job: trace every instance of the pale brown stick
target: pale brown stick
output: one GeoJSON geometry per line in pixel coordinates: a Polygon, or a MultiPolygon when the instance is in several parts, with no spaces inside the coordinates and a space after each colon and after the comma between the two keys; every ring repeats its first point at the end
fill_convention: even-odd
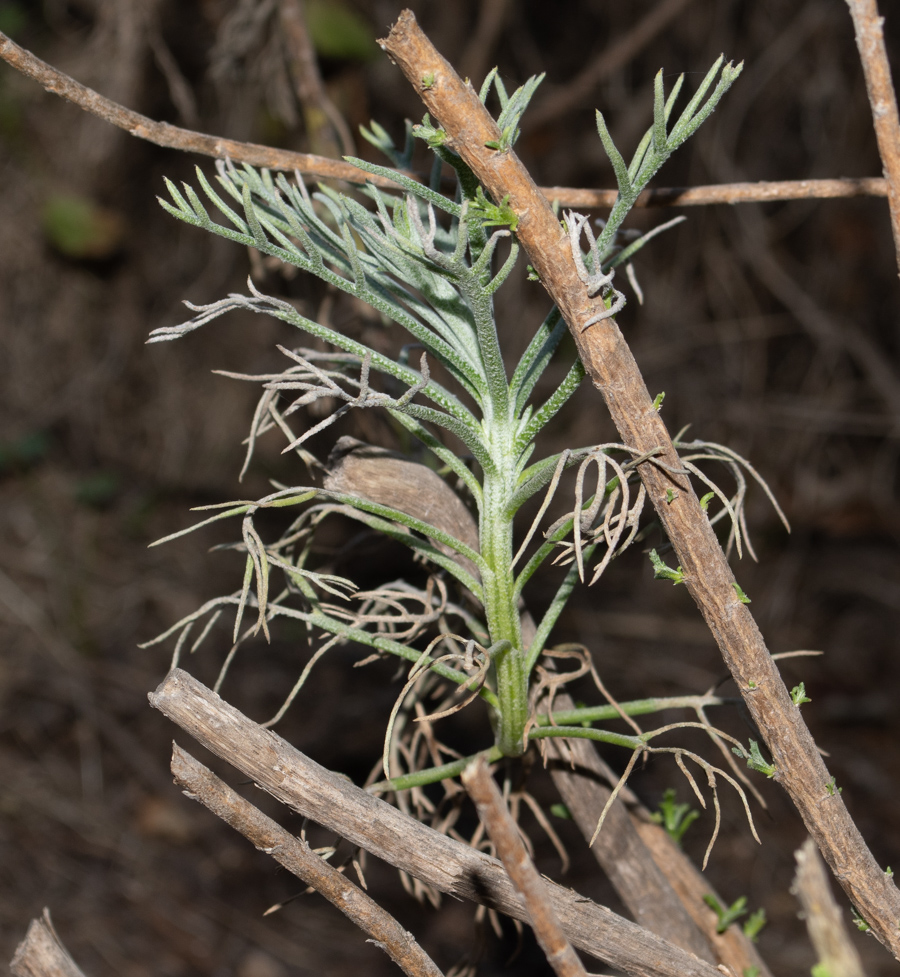
{"type": "Polygon", "coordinates": [[[420,30],[411,11],[404,11],[387,39],[380,42],[447,132],[447,145],[460,154],[495,200],[506,200],[518,219],[516,233],[537,273],[568,324],[589,377],[602,394],[623,442],[642,453],[654,452],[655,457],[640,467],[641,477],[682,568],[686,586],[699,607],[774,759],[777,780],[784,786],[842,886],[880,940],[900,959],[900,893],[879,868],[837,791],[803,719],[788,692],[749,609],[734,590],[735,579],[707,517],[688,479],[675,473],[682,467],[666,427],[655,409],[634,357],[613,317],[586,328],[584,324],[606,310],[600,298],[590,298],[576,270],[568,241],[559,221],[515,154],[487,148],[501,139],[498,128],[470,85],[466,85],[420,30]]]}
{"type": "Polygon", "coordinates": [[[592,92],[599,83],[627,64],[689,4],[692,0],[662,0],[627,32],[618,39],[590,63],[563,88],[540,100],[529,114],[529,123],[538,126],[558,118],[572,109],[592,92]]]}
{"type": "MultiPolygon", "coordinates": [[[[102,96],[42,61],[0,33],[0,57],[23,74],[93,115],[155,145],[277,170],[295,170],[308,176],[359,183],[370,182],[380,187],[392,188],[397,185],[388,178],[371,174],[341,160],[226,139],[155,121],[102,96]]],[[[861,196],[887,196],[887,183],[881,178],[836,179],[741,183],[689,188],[661,188],[644,191],[635,207],[678,206],[861,196]]],[[[541,190],[546,197],[564,207],[611,208],[617,191],[553,187],[541,190]]]]}
{"type": "Polygon", "coordinates": [[[294,875],[313,888],[342,912],[388,954],[408,977],[443,977],[440,970],[418,944],[412,935],[370,897],[313,851],[306,842],[295,837],[230,788],[210,770],[174,743],[171,768],[176,784],[184,789],[186,795],[202,804],[294,875]]]}
{"type": "MultiPolygon", "coordinates": [[[[151,704],[218,756],[225,759],[249,779],[294,810],[421,881],[457,898],[466,898],[528,923],[528,916],[513,885],[500,862],[430,828],[311,760],[272,732],[256,724],[188,674],[176,668],[149,697],[151,704]]],[[[713,966],[570,890],[547,881],[551,904],[570,941],[578,948],[636,977],[722,977],[713,966]]]]}
{"type": "MultiPolygon", "coordinates": [[[[722,934],[717,933],[718,917],[703,901],[703,896],[714,892],[713,887],[661,827],[644,821],[620,795],[609,811],[604,825],[591,850],[616,890],[638,922],[700,957],[728,967],[738,976],[749,970],[761,977],[772,977],[769,969],[739,926],[731,926],[722,934]]],[[[608,774],[614,784],[617,778],[608,769],[591,741],[579,739],[569,743],[575,758],[574,769],[557,758],[551,767],[551,775],[579,829],[586,839],[590,839],[611,792],[604,782],[608,774]]],[[[561,741],[552,740],[546,745],[551,756],[561,757],[561,741]]],[[[556,701],[560,709],[567,708],[558,696],[556,701]]]]}
{"type": "Polygon", "coordinates": [[[483,756],[468,765],[461,775],[462,782],[470,796],[508,874],[522,898],[537,940],[555,973],[561,977],[587,977],[584,967],[568,940],[554,912],[546,889],[537,870],[529,857],[515,823],[492,777],[483,756]]]}
{"type": "MultiPolygon", "coordinates": [[[[602,830],[591,847],[591,852],[636,922],[701,958],[711,962],[729,964],[730,960],[716,960],[702,934],[636,831],[624,802],[626,798],[636,800],[626,786],[609,810],[602,830]]],[[[595,744],[589,740],[577,739],[564,742],[550,739],[542,743],[553,781],[571,816],[586,840],[590,840],[611,793],[605,776],[612,773],[598,754],[595,744]]],[[[562,710],[573,708],[575,704],[567,693],[561,691],[554,699],[555,709],[562,710]]],[[[523,643],[530,643],[523,620],[523,643]]]]}
{"type": "Polygon", "coordinates": [[[340,179],[356,182],[367,180],[382,186],[394,186],[393,182],[369,175],[348,163],[309,154],[276,149],[256,144],[240,142],[197,132],[154,120],[128,109],[88,88],[42,61],[0,32],[0,58],[50,91],[74,103],[86,111],[140,138],[161,146],[218,158],[227,158],[273,169],[292,169],[325,179],[340,179]]]}
{"type": "Polygon", "coordinates": [[[703,900],[704,895],[713,895],[721,905],[722,900],[707,879],[686,855],[674,843],[662,827],[644,820],[639,813],[629,812],[636,830],[645,845],[715,952],[718,962],[730,968],[735,974],[758,973],[759,977],[771,977],[771,973],[754,945],[737,924],[732,924],[722,933],[718,933],[719,917],[703,900]]]}
{"type": "Polygon", "coordinates": [[[877,0],[847,0],[853,22],[873,116],[875,132],[888,186],[888,195],[897,260],[900,268],[900,121],[882,29],[883,20],[878,16],[877,0]]]}
{"type": "Polygon", "coordinates": [[[66,950],[55,931],[50,916],[49,910],[44,908],[42,918],[33,920],[30,925],[25,938],[19,945],[10,964],[10,969],[14,977],[84,977],[83,973],[66,950]]]}
{"type": "Polygon", "coordinates": [[[819,963],[829,977],[865,977],[859,954],[851,941],[841,912],[832,894],[826,870],[811,838],[807,840],[795,853],[797,868],[792,889],[802,907],[802,915],[819,963]]]}
{"type": "MultiPolygon", "coordinates": [[[[688,188],[660,188],[644,190],[635,203],[636,208],[772,202],[805,199],[843,198],[857,196],[887,196],[887,181],[882,178],[840,178],[829,179],[759,182],[739,182],[730,184],[704,185],[688,188]]],[[[543,187],[539,190],[551,203],[556,202],[562,207],[599,208],[608,209],[613,207],[618,191],[569,188],[565,187],[543,187]]]]}

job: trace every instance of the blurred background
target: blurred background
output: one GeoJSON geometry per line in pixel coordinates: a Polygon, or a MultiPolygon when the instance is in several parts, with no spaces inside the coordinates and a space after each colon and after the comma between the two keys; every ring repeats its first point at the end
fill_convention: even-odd
{"type": "MultiPolygon", "coordinates": [[[[90,117],[0,64],[0,921],[0,958],[9,959],[31,920],[49,905],[62,939],[88,974],[281,976],[395,972],[387,959],[334,910],[175,789],[167,767],[174,728],[145,701],[168,669],[172,646],[136,647],[208,599],[238,587],[243,558],[207,549],[236,537],[237,526],[211,529],[153,550],[147,544],[190,523],[189,507],[262,494],[271,478],[302,483],[307,474],[268,440],[242,486],[237,482],[257,389],[210,371],[266,372],[282,362],[274,344],[296,342],[284,324],[234,314],[177,343],[145,347],[149,331],[187,319],[181,300],[203,303],[246,288],[246,279],[388,349],[402,343],[363,307],[167,216],[154,200],[167,176],[178,181],[213,162],[143,143],[90,117]]],[[[900,778],[898,506],[900,284],[884,199],[853,199],[639,211],[627,226],[647,229],[681,212],[689,219],[640,253],[636,270],[645,295],[618,318],[653,393],[664,391],[668,428],[727,444],[751,460],[776,494],[793,526],[788,536],[760,491],[751,494],[747,516],[760,562],[745,557],[736,571],[772,651],[820,649],[824,656],[785,661],[788,687],[802,680],[812,701],[803,711],[879,864],[900,866],[900,778]]],[[[663,66],[669,87],[682,70],[690,93],[719,53],[745,62],[744,72],[709,123],[662,171],[656,186],[881,174],[849,13],[842,0],[574,0],[566,2],[410,2],[441,53],[477,83],[494,64],[510,89],[540,71],[548,74],[524,119],[518,152],[542,186],[611,187],[613,180],[593,123],[599,107],[627,158],[650,121],[653,76],[663,66]]],[[[204,132],[334,156],[349,152],[378,159],[357,128],[375,118],[400,142],[404,119],[423,115],[417,96],[375,45],[403,8],[392,0],[308,0],[304,7],[325,88],[296,91],[291,38],[274,0],[2,0],[0,30],[74,78],[140,113],[204,132]]],[[[575,598],[558,639],[585,643],[617,699],[702,692],[724,677],[718,653],[687,593],[653,579],[646,554],[636,547],[575,598]]],[[[762,844],[752,841],[734,798],[725,799],[725,827],[706,871],[727,903],[742,895],[769,914],[759,947],[776,975],[808,974],[814,959],[789,888],[803,828],[779,787],[762,783],[769,810],[756,813],[762,844]]],[[[278,731],[318,761],[362,780],[375,762],[398,681],[392,665],[354,672],[358,652],[346,648],[325,661],[278,731]]],[[[440,911],[407,897],[392,871],[369,863],[369,886],[447,971],[479,947],[478,973],[545,974],[546,964],[526,949],[510,962],[518,938],[506,921],[501,939],[473,923],[474,908],[447,900],[440,911]]],[[[285,632],[241,658],[225,695],[258,720],[267,719],[296,678],[306,654],[285,632]]],[[[549,451],[614,437],[600,397],[585,385],[543,445],[549,451]]],[[[521,271],[497,299],[501,323],[516,353],[546,313],[547,299],[521,271]]],[[[574,864],[561,881],[622,911],[574,828],[557,822],[574,864]]],[[[656,762],[635,775],[634,786],[652,808],[669,785],[691,798],[672,764],[656,762]]],[[[391,446],[391,430],[367,412],[312,442],[321,456],[340,433],[391,446]]],[[[355,574],[402,572],[403,555],[373,546],[355,574]]],[[[230,642],[224,629],[189,668],[208,681],[230,642]]],[[[869,975],[898,972],[878,943],[858,935],[869,975]]],[[[712,827],[707,814],[687,834],[686,849],[701,857],[712,827]]],[[[883,2],[889,52],[900,59],[900,17],[883,2]]],[[[559,878],[559,859],[536,833],[541,870],[559,878]]],[[[539,608],[559,580],[553,573],[528,598],[539,608]]],[[[548,806],[555,798],[536,773],[534,792],[548,806]]]]}

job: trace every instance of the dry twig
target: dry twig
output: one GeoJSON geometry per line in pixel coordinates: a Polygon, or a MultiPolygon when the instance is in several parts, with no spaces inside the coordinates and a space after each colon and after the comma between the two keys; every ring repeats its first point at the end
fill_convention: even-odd
{"type": "Polygon", "coordinates": [[[537,939],[555,973],[561,977],[587,977],[584,967],[568,940],[553,910],[546,888],[528,854],[513,820],[483,758],[479,757],[468,766],[461,776],[463,784],[476,806],[480,818],[516,888],[523,900],[537,939]]]}
{"type": "Polygon", "coordinates": [[[795,853],[797,869],[792,890],[800,902],[810,939],[820,964],[829,977],[864,977],[863,967],[858,953],[852,943],[841,912],[831,892],[829,879],[824,865],[811,838],[807,840],[795,853]]]}
{"type": "MultiPolygon", "coordinates": [[[[526,922],[529,918],[513,885],[499,861],[430,828],[312,761],[272,732],[257,725],[188,674],[176,668],[150,697],[150,703],[192,735],[199,743],[225,759],[279,801],[426,884],[458,898],[466,898],[526,922]]],[[[573,891],[547,881],[547,889],[554,912],[574,946],[636,977],[721,977],[716,968],[573,891]]]]}
{"type": "MultiPolygon", "coordinates": [[[[616,890],[638,922],[700,957],[731,968],[737,975],[755,969],[760,977],[771,977],[770,970],[738,926],[729,927],[722,935],[717,932],[718,918],[701,899],[713,889],[709,882],[670,838],[663,828],[643,820],[639,813],[631,813],[637,799],[627,800],[621,795],[609,810],[606,821],[591,850],[616,890]]],[[[559,741],[547,741],[553,780],[580,831],[588,840],[593,833],[599,811],[603,809],[611,792],[605,781],[615,783],[616,777],[603,761],[590,741],[579,739],[566,744],[573,754],[574,768],[565,762],[559,741]]],[[[569,708],[563,695],[559,708],[569,708]]]]}
{"type": "Polygon", "coordinates": [[[25,938],[19,945],[10,964],[10,969],[14,977],[84,977],[83,973],[71,957],[57,935],[52,923],[49,910],[45,907],[41,918],[32,921],[25,938]]]}
{"type": "MultiPolygon", "coordinates": [[[[323,179],[338,179],[356,183],[369,183],[390,189],[396,185],[390,179],[369,173],[341,160],[222,138],[155,121],[102,96],[42,61],[0,32],[0,57],[23,74],[93,115],[138,137],[162,147],[279,170],[292,170],[323,179]]],[[[647,190],[639,198],[635,207],[664,206],[690,206],[725,203],[782,201],[796,199],[887,195],[887,182],[880,178],[783,181],[647,190]]],[[[615,199],[617,191],[551,187],[541,189],[547,198],[563,207],[610,208],[615,199]]]]}
{"type": "Polygon", "coordinates": [[[887,182],[887,192],[892,220],[892,227],[898,263],[900,267],[900,121],[883,34],[883,20],[878,16],[877,0],[847,0],[854,26],[874,121],[875,132],[887,182]]]}
{"type": "Polygon", "coordinates": [[[408,977],[442,977],[440,970],[418,944],[412,935],[372,899],[300,840],[265,815],[184,750],[173,744],[171,768],[176,782],[188,796],[202,804],[253,843],[256,848],[269,854],[281,865],[325,897],[386,952],[408,977]]]}
{"type": "Polygon", "coordinates": [[[397,64],[447,133],[447,146],[460,154],[495,200],[505,200],[518,218],[517,234],[538,274],[568,324],[587,372],[603,395],[623,442],[644,453],[659,445],[665,449],[640,467],[641,476],[683,570],[684,581],[706,620],[752,716],[763,735],[776,767],[775,778],[785,787],[842,886],[880,940],[900,959],[900,892],[879,868],[833,784],[813,739],[788,692],[753,617],[734,589],[735,578],[690,482],[672,473],[681,467],[678,455],[648,392],[633,355],[613,317],[585,329],[586,324],[607,310],[601,299],[591,299],[577,272],[560,223],[514,152],[491,149],[502,138],[499,129],[470,85],[466,85],[420,30],[411,11],[404,11],[382,46],[397,64]],[[678,489],[677,498],[671,502],[671,489],[678,489]]]}
{"type": "Polygon", "coordinates": [[[715,912],[703,901],[703,897],[710,894],[722,902],[708,880],[693,863],[674,843],[663,827],[643,819],[639,811],[628,811],[635,829],[656,863],[711,946],[719,963],[729,967],[736,974],[757,973],[759,977],[771,977],[771,973],[754,945],[738,925],[729,925],[723,933],[718,932],[719,919],[715,912]]]}

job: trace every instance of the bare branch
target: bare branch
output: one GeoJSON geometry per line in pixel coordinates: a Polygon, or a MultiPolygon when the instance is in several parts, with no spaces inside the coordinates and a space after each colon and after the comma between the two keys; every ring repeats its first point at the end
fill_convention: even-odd
{"type": "Polygon", "coordinates": [[[877,0],[847,0],[853,22],[872,111],[877,142],[887,181],[887,194],[890,207],[897,260],[900,267],[900,121],[883,34],[883,19],[878,16],[877,0]]]}
{"type": "Polygon", "coordinates": [[[14,977],[84,977],[83,973],[68,953],[56,933],[51,920],[49,909],[45,908],[41,918],[32,921],[25,938],[19,945],[10,964],[10,969],[14,977]]]}
{"type": "MultiPolygon", "coordinates": [[[[526,922],[529,918],[514,887],[499,861],[432,829],[312,761],[276,735],[254,723],[185,672],[174,669],[150,698],[150,703],[183,728],[201,744],[222,757],[281,802],[415,878],[453,896],[469,899],[526,922]]],[[[562,886],[546,882],[552,907],[573,945],[635,977],[721,977],[717,969],[654,934],[562,886]]]]}
{"type": "Polygon", "coordinates": [[[341,179],[357,182],[369,181],[382,186],[395,186],[392,182],[364,172],[347,163],[309,154],[276,149],[256,144],[240,142],[197,132],[154,120],[124,107],[83,85],[42,61],[0,32],[0,58],[50,91],[74,103],[86,111],[140,138],[161,146],[218,158],[227,158],[273,169],[295,169],[324,179],[341,179]]]}
{"type": "Polygon", "coordinates": [[[663,828],[643,819],[638,812],[628,811],[635,829],[656,863],[713,949],[718,960],[737,974],[756,971],[763,977],[771,977],[771,973],[754,946],[739,926],[731,925],[722,933],[718,932],[719,919],[713,910],[703,901],[703,897],[711,893],[722,903],[709,881],[683,852],[677,847],[663,828]]]}
{"type": "MultiPolygon", "coordinates": [[[[662,188],[645,190],[633,205],[637,208],[746,203],[758,203],[817,198],[838,198],[860,196],[888,196],[887,181],[882,178],[843,178],[761,182],[742,182],[682,188],[662,188]]],[[[617,190],[598,190],[561,187],[541,187],[541,193],[552,202],[558,202],[560,207],[612,208],[617,196],[617,190]]]]}
{"type": "Polygon", "coordinates": [[[589,376],[603,395],[623,442],[641,452],[662,445],[660,455],[640,467],[641,476],[683,570],[685,583],[704,616],[756,724],[762,732],[776,767],[775,778],[785,787],[842,886],[880,940],[900,958],[900,892],[879,868],[837,791],[812,738],[775,665],[749,609],[738,597],[733,575],[703,508],[687,479],[674,473],[681,465],[664,424],[654,406],[633,355],[612,317],[583,330],[584,325],[603,311],[601,299],[590,297],[579,277],[560,223],[514,152],[493,150],[500,140],[499,129],[470,85],[466,85],[420,30],[411,11],[404,11],[387,39],[380,41],[447,133],[446,144],[460,154],[495,200],[505,200],[518,218],[517,233],[537,273],[566,320],[589,376]]]}
{"type": "Polygon", "coordinates": [[[830,884],[825,867],[810,837],[795,853],[797,869],[792,890],[799,900],[809,936],[817,955],[819,966],[831,977],[865,977],[860,956],[852,943],[841,912],[831,892],[830,884]]]}
{"type": "MultiPolygon", "coordinates": [[[[366,172],[346,162],[325,157],[226,139],[155,121],[102,96],[37,58],[0,32],[0,58],[50,91],[72,102],[84,110],[138,137],[160,146],[277,170],[295,170],[306,175],[327,179],[340,179],[356,183],[370,182],[385,189],[396,186],[390,179],[366,172]]],[[[727,203],[780,201],[797,199],[887,195],[887,181],[879,178],[859,178],[727,184],[689,188],[662,188],[645,191],[638,199],[635,207],[686,206],[727,203]]],[[[541,189],[546,198],[564,207],[611,208],[618,191],[550,187],[541,189]]]]}
{"type": "Polygon", "coordinates": [[[483,758],[479,757],[468,766],[461,776],[462,782],[476,806],[479,815],[513,883],[523,899],[537,939],[555,973],[561,977],[587,977],[584,967],[568,940],[554,912],[545,886],[527,852],[514,822],[483,758]]]}
{"type": "Polygon", "coordinates": [[[331,902],[388,954],[408,977],[443,977],[440,970],[418,944],[412,935],[372,899],[300,840],[265,815],[184,750],[173,744],[171,768],[176,782],[190,798],[199,802],[254,844],[256,848],[270,855],[281,865],[331,902]]]}

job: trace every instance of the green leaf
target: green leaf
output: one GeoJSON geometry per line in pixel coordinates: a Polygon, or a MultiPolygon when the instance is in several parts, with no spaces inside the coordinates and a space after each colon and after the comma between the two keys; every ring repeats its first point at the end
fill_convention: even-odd
{"type": "Polygon", "coordinates": [[[555,803],[550,808],[550,812],[556,817],[567,820],[572,820],[572,816],[571,813],[566,805],[562,803],[555,803]]]}
{"type": "Polygon", "coordinates": [[[773,764],[768,763],[763,756],[756,740],[749,740],[750,748],[749,752],[738,746],[732,747],[732,752],[736,755],[746,760],[748,768],[764,774],[769,778],[773,778],[778,768],[773,764]]]}
{"type": "Polygon", "coordinates": [[[654,569],[654,578],[659,579],[668,579],[673,581],[674,585],[683,584],[684,578],[682,569],[679,565],[675,570],[668,566],[659,556],[656,550],[654,549],[650,551],[649,556],[654,569]]]}
{"type": "Polygon", "coordinates": [[[805,684],[801,682],[791,690],[791,697],[794,704],[798,708],[803,704],[813,701],[806,695],[805,684]]]}
{"type": "Polygon", "coordinates": [[[855,906],[851,905],[852,918],[855,925],[860,932],[866,932],[870,931],[871,927],[860,914],[855,906]]]}
{"type": "Polygon", "coordinates": [[[765,909],[761,907],[751,914],[742,926],[743,934],[752,942],[757,942],[758,936],[761,931],[767,923],[766,913],[765,909]]]}
{"type": "MultiPolygon", "coordinates": [[[[508,206],[509,194],[505,196],[499,205],[495,205],[485,197],[483,190],[479,187],[474,201],[470,202],[469,212],[474,213],[484,226],[504,226],[509,227],[511,231],[515,231],[518,223],[518,215],[508,206]]],[[[496,146],[489,148],[500,148],[496,146]]]]}
{"type": "Polygon", "coordinates": [[[714,895],[710,893],[703,896],[703,901],[716,913],[718,920],[716,933],[723,934],[730,925],[747,912],[747,896],[741,896],[727,909],[722,906],[714,895]]]}
{"type": "Polygon", "coordinates": [[[690,807],[688,803],[676,804],[676,791],[672,788],[668,788],[665,792],[657,811],[650,816],[656,824],[661,824],[674,842],[680,848],[682,839],[688,828],[699,816],[699,811],[690,807]]]}

